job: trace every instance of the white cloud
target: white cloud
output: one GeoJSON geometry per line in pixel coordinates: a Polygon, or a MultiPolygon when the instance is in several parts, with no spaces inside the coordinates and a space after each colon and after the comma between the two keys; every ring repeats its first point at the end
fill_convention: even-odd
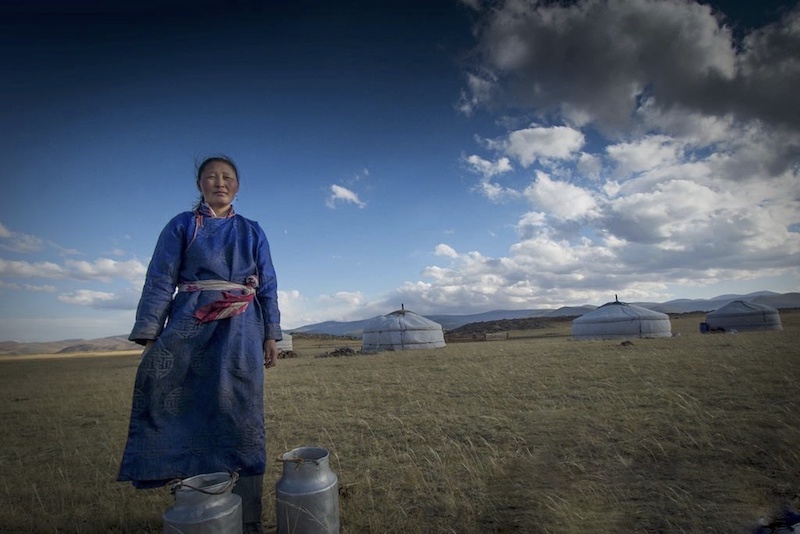
{"type": "Polygon", "coordinates": [[[30,278],[39,278],[62,279],[68,276],[67,270],[61,266],[51,262],[32,262],[11,260],[7,260],[0,258],[0,276],[7,277],[30,278]]]}
{"type": "Polygon", "coordinates": [[[673,180],[652,191],[635,193],[609,201],[604,228],[617,237],[630,242],[641,242],[657,244],[664,242],[668,243],[685,238],[687,233],[705,230],[719,197],[707,187],[686,180],[673,180]]]}
{"type": "Polygon", "coordinates": [[[495,279],[494,299],[511,303],[523,295],[540,305],[555,290],[563,300],[601,290],[623,288],[631,294],[656,300],[670,282],[705,284],[758,277],[799,275],[800,118],[794,94],[800,82],[800,6],[785,10],[773,24],[750,31],[736,44],[730,28],[705,4],[675,0],[580,0],[564,4],[510,0],[482,8],[473,64],[461,103],[468,103],[470,113],[502,114],[496,125],[538,123],[482,144],[493,157],[473,156],[485,171],[478,187],[489,200],[515,200],[513,193],[522,190],[531,210],[516,219],[518,242],[510,244],[507,255],[489,259],[479,255],[437,255],[442,264],[426,268],[427,286],[407,286],[424,294],[426,302],[438,302],[443,295],[479,301],[495,279]],[[504,185],[492,180],[490,162],[502,156],[533,172],[529,176],[511,169],[503,175],[504,185]]]}
{"type": "Polygon", "coordinates": [[[340,317],[381,313],[400,302],[420,313],[465,313],[490,309],[539,307],[608,302],[616,294],[627,300],[668,300],[676,283],[695,287],[767,277],[800,278],[800,210],[800,118],[793,94],[799,84],[800,8],[788,11],[779,23],[751,32],[742,43],[734,43],[732,33],[707,5],[679,0],[584,0],[562,3],[510,0],[500,3],[469,3],[481,12],[474,66],[467,74],[458,109],[468,115],[487,113],[506,134],[480,140],[481,153],[462,158],[462,164],[480,178],[475,187],[491,202],[509,201],[507,226],[516,229],[516,239],[509,240],[505,253],[489,255],[477,250],[461,253],[445,242],[434,246],[435,259],[422,270],[421,276],[376,299],[360,295],[358,311],[345,300],[328,297],[313,302],[338,302],[340,317]],[[519,199],[529,203],[517,211],[519,199]]]}
{"type": "Polygon", "coordinates": [[[68,260],[65,262],[65,266],[69,271],[69,277],[81,280],[95,280],[108,281],[115,278],[119,278],[131,281],[138,281],[143,279],[145,275],[147,267],[144,263],[136,259],[124,261],[119,261],[106,258],[100,258],[92,262],[68,260]]]}
{"type": "Polygon", "coordinates": [[[83,306],[93,306],[100,302],[108,302],[114,300],[115,296],[113,293],[89,290],[79,290],[58,296],[58,300],[62,302],[83,306]]]}
{"type": "Polygon", "coordinates": [[[522,240],[530,239],[547,229],[547,214],[540,212],[528,212],[523,215],[516,224],[516,231],[522,240]]]}
{"type": "Polygon", "coordinates": [[[42,278],[58,280],[69,279],[86,281],[87,280],[95,280],[107,282],[113,279],[122,279],[136,283],[143,280],[147,266],[139,260],[118,261],[106,258],[99,258],[93,262],[83,261],[67,260],[61,265],[48,261],[40,262],[32,262],[12,260],[7,260],[0,258],[0,277],[25,278],[42,278]]]}
{"type": "Polygon", "coordinates": [[[466,78],[468,89],[462,92],[458,103],[456,107],[462,113],[467,116],[471,116],[477,108],[492,100],[496,81],[490,73],[485,73],[478,75],[467,73],[466,78]]]}
{"type": "Polygon", "coordinates": [[[566,117],[582,117],[577,126],[586,124],[587,117],[604,132],[623,132],[631,125],[638,107],[646,100],[663,110],[678,109],[707,116],[732,116],[737,120],[756,120],[797,131],[800,127],[800,115],[786,111],[796,109],[794,92],[800,84],[800,69],[796,52],[800,43],[800,8],[787,9],[777,23],[749,32],[737,49],[731,29],[715,16],[709,5],[677,0],[581,0],[565,4],[510,0],[499,6],[486,6],[476,49],[477,60],[461,101],[470,103],[471,112],[481,106],[500,106],[559,113],[566,117]]]}
{"type": "Polygon", "coordinates": [[[342,186],[333,183],[330,187],[330,194],[325,202],[326,206],[332,209],[336,207],[337,202],[351,203],[356,205],[360,208],[363,208],[367,205],[359,198],[358,194],[342,186]]]}
{"type": "Polygon", "coordinates": [[[287,330],[310,324],[328,321],[345,321],[369,318],[376,315],[387,313],[383,301],[367,302],[365,295],[359,292],[338,291],[332,294],[324,294],[313,297],[309,297],[296,290],[279,290],[278,295],[282,318],[282,328],[287,330]]]}
{"type": "MultiPolygon", "coordinates": [[[[759,277],[800,276],[800,233],[789,230],[797,227],[800,192],[798,169],[771,176],[765,168],[750,176],[738,175],[734,181],[728,174],[734,166],[751,168],[763,157],[760,148],[768,137],[733,127],[726,136],[716,135],[715,144],[688,149],[682,140],[664,136],[647,136],[611,145],[613,157],[600,155],[587,160],[598,170],[602,164],[615,169],[622,180],[600,182],[597,191],[555,178],[539,169],[524,193],[534,209],[521,216],[515,225],[520,239],[501,257],[488,257],[477,251],[461,254],[447,244],[436,245],[435,254],[441,263],[427,266],[422,273],[425,282],[408,282],[395,291],[421,311],[463,313],[470,310],[555,306],[607,302],[617,292],[629,300],[669,300],[669,284],[679,283],[696,286],[753,279],[759,277]]],[[[575,156],[576,170],[586,158],[583,154],[575,156]]],[[[596,170],[602,181],[605,172],[596,170]]]]}
{"type": "Polygon", "coordinates": [[[81,289],[62,294],[57,297],[58,301],[68,304],[97,309],[112,310],[135,310],[137,306],[140,296],[140,292],[132,289],[124,290],[120,292],[113,292],[84,289],[81,289]]]}
{"type": "Polygon", "coordinates": [[[556,160],[564,160],[577,156],[585,141],[582,133],[570,127],[542,127],[536,126],[511,132],[502,138],[480,140],[487,149],[504,154],[493,161],[474,154],[464,159],[468,169],[482,177],[475,188],[493,202],[516,199],[522,196],[522,192],[510,187],[506,187],[493,180],[495,176],[512,173],[514,169],[509,158],[515,158],[525,169],[538,162],[549,164],[556,160]]]}
{"type": "Polygon", "coordinates": [[[278,289],[278,301],[281,314],[281,325],[283,329],[296,328],[314,322],[319,322],[323,319],[313,318],[309,317],[304,311],[307,304],[306,300],[299,290],[284,290],[278,289]]]}
{"type": "Polygon", "coordinates": [[[29,253],[38,251],[43,248],[43,241],[39,238],[35,236],[23,233],[11,231],[0,222],[0,249],[22,253],[29,253]]]}
{"type": "Polygon", "coordinates": [[[749,106],[745,110],[766,124],[785,126],[797,131],[800,126],[800,116],[792,105],[796,100],[796,89],[800,84],[800,63],[797,52],[800,47],[800,6],[784,10],[782,18],[773,23],[750,32],[743,40],[742,52],[736,58],[736,77],[730,85],[731,94],[727,96],[727,103],[738,104],[745,101],[749,106]],[[795,110],[793,113],[786,110],[795,110]]]}
{"type": "Polygon", "coordinates": [[[487,179],[504,173],[511,172],[513,168],[508,157],[502,157],[495,161],[488,161],[476,155],[471,155],[465,159],[465,162],[470,171],[487,179]]]}
{"type": "Polygon", "coordinates": [[[475,189],[492,202],[499,203],[505,200],[519,197],[521,193],[511,188],[505,187],[487,178],[482,180],[476,185],[475,189]]]}
{"type": "Polygon", "coordinates": [[[37,293],[48,293],[53,292],[57,289],[52,285],[40,285],[26,284],[10,283],[0,280],[0,288],[4,288],[16,291],[30,292],[37,293]]]}
{"type": "Polygon", "coordinates": [[[732,113],[717,116],[704,114],[676,105],[667,110],[659,107],[654,98],[644,98],[638,108],[635,117],[642,122],[642,128],[646,131],[660,131],[680,139],[690,146],[711,146],[730,139],[731,129],[737,125],[732,113]]]}
{"type": "Polygon", "coordinates": [[[51,241],[46,241],[36,236],[20,232],[11,231],[0,222],[0,249],[12,252],[27,254],[39,252],[45,249],[45,245],[55,250],[62,256],[78,255],[81,253],[77,250],[63,247],[58,244],[51,241]]]}
{"type": "Polygon", "coordinates": [[[600,157],[585,152],[580,154],[577,164],[577,170],[580,176],[594,180],[600,180],[602,169],[602,161],[600,157]]]}
{"type": "MultiPolygon", "coordinates": [[[[11,260],[0,257],[0,287],[10,291],[34,293],[52,293],[57,291],[59,286],[51,284],[37,284],[11,281],[8,279],[42,279],[54,281],[76,280],[83,282],[102,282],[106,284],[118,279],[126,280],[130,286],[116,293],[86,289],[80,289],[61,294],[56,298],[59,302],[86,307],[107,309],[128,310],[135,309],[140,293],[132,288],[143,283],[147,265],[136,259],[121,261],[105,258],[99,258],[93,261],[85,261],[67,260],[63,262],[11,260]]],[[[17,252],[34,252],[42,249],[43,241],[37,237],[8,230],[4,225],[0,224],[0,248],[17,252]]],[[[79,254],[76,250],[62,247],[55,243],[47,241],[47,245],[60,256],[67,256],[79,254]]]]}
{"type": "Polygon", "coordinates": [[[435,255],[454,258],[458,257],[457,251],[448,245],[444,244],[440,244],[435,247],[435,255]]]}
{"type": "Polygon", "coordinates": [[[357,306],[363,303],[363,295],[359,292],[338,291],[332,294],[324,295],[319,297],[320,302],[335,306],[341,304],[349,306],[357,306]]]}
{"type": "Polygon", "coordinates": [[[646,136],[631,142],[613,144],[606,147],[606,152],[616,166],[615,177],[628,176],[667,165],[675,164],[682,149],[674,139],[661,135],[656,136],[646,136]]]}
{"type": "Polygon", "coordinates": [[[536,179],[525,191],[525,195],[530,201],[533,206],[559,219],[578,219],[594,215],[597,203],[592,193],[580,187],[567,183],[553,180],[545,173],[538,171],[536,175],[536,179]]]}
{"type": "Polygon", "coordinates": [[[581,132],[572,128],[563,126],[554,127],[533,127],[511,132],[505,143],[505,153],[509,156],[516,158],[525,169],[540,159],[565,159],[570,157],[584,146],[584,137],[581,132]]]}

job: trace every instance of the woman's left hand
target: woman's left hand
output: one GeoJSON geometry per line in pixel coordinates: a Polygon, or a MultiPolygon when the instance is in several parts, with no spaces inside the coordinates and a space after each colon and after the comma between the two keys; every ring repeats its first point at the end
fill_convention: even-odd
{"type": "Polygon", "coordinates": [[[264,364],[267,369],[275,366],[277,362],[279,352],[277,346],[277,341],[273,339],[269,339],[264,342],[263,348],[264,350],[264,364]]]}

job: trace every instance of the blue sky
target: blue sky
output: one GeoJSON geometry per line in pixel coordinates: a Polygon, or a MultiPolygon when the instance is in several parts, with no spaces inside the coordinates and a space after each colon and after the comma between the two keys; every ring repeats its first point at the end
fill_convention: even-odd
{"type": "Polygon", "coordinates": [[[666,0],[580,0],[566,4],[508,0],[491,8],[480,0],[295,2],[144,1],[126,2],[33,0],[1,4],[0,117],[4,193],[0,199],[0,340],[40,341],[120,335],[130,330],[146,267],[161,228],[174,214],[191,208],[197,197],[193,168],[202,157],[224,152],[239,164],[241,185],[236,212],[260,222],[269,236],[278,275],[284,329],[322,321],[363,319],[404,307],[425,314],[601,304],[609,300],[660,301],[763,290],[800,292],[800,107],[794,94],[800,83],[800,9],[795,2],[700,3],[666,0]]]}

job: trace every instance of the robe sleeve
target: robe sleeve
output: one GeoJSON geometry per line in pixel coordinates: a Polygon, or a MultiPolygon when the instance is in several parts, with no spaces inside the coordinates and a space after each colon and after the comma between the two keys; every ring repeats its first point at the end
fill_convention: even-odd
{"type": "Polygon", "coordinates": [[[259,285],[256,296],[264,314],[265,339],[282,340],[282,331],[280,325],[280,313],[278,305],[277,286],[277,279],[271,256],[271,252],[267,238],[262,228],[256,222],[255,226],[258,237],[256,258],[259,275],[259,285]]]}
{"type": "Polygon", "coordinates": [[[149,340],[155,340],[160,334],[165,324],[177,284],[185,244],[186,224],[181,221],[187,217],[179,215],[172,219],[161,232],[147,271],[144,285],[137,310],[135,323],[128,340],[144,345],[149,340]]]}

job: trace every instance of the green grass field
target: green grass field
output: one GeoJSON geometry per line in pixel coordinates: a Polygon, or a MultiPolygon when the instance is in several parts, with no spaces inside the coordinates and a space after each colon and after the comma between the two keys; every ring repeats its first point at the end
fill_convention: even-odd
{"type": "MultiPolygon", "coordinates": [[[[314,357],[341,346],[359,347],[359,342],[295,340],[296,358],[283,360],[267,374],[266,389],[269,471],[265,478],[264,521],[267,532],[275,532],[274,485],[280,475],[279,454],[303,444],[329,448],[332,467],[339,477],[342,532],[461,533],[593,533],[745,532],[784,503],[800,504],[800,312],[784,312],[784,332],[699,335],[701,315],[673,318],[673,328],[681,337],[652,340],[578,342],[569,339],[569,322],[555,323],[549,328],[513,333],[510,340],[451,344],[440,350],[324,358],[314,357]]],[[[141,491],[114,481],[127,427],[137,354],[85,357],[0,360],[0,532],[161,532],[161,515],[173,501],[168,489],[141,491]]]]}

